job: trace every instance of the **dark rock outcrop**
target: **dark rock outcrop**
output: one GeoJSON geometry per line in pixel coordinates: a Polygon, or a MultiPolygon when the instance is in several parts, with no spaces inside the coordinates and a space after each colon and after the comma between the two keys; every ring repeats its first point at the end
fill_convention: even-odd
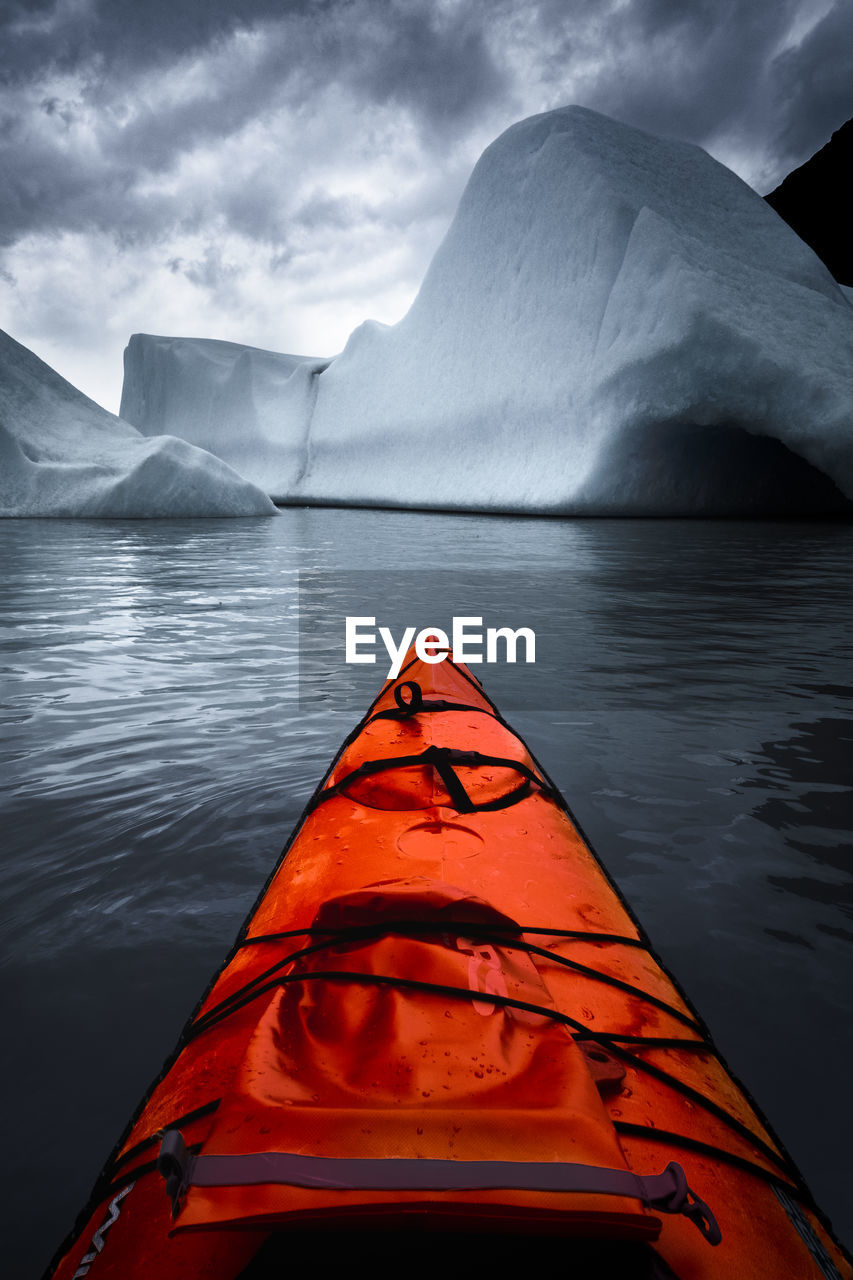
{"type": "Polygon", "coordinates": [[[853,287],[853,198],[851,194],[853,175],[853,118],[832,134],[830,141],[801,166],[790,173],[777,188],[765,197],[768,203],[815,252],[841,284],[853,287]]]}

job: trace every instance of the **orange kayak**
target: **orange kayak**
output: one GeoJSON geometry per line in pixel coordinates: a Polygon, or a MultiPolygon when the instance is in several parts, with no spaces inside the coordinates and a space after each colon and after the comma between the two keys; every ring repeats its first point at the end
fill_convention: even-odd
{"type": "Polygon", "coordinates": [[[397,679],[386,684],[327,771],[241,932],[99,1177],[86,1208],[46,1274],[61,1280],[158,1277],[258,1280],[283,1274],[297,1245],[324,1264],[386,1261],[418,1275],[460,1259],[482,1265],[553,1260],[573,1273],[686,1280],[853,1280],[853,1269],[784,1149],[720,1057],[702,1020],[658,960],[631,912],[595,858],[562,797],[467,669],[448,660],[429,664],[411,655],[397,679]]]}

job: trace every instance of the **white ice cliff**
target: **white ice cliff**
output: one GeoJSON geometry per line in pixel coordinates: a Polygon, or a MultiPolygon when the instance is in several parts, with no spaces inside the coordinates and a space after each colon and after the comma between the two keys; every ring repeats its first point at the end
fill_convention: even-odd
{"type": "Polygon", "coordinates": [[[171,436],[148,437],[91,401],[26,348],[0,330],[0,516],[167,517],[269,515],[276,511],[266,494],[209,453],[171,436]]]}
{"type": "Polygon", "coordinates": [[[191,399],[208,396],[207,428],[197,414],[187,437],[214,450],[280,500],[599,515],[833,512],[853,497],[853,309],[823,264],[755,192],[699,148],[650,136],[585,109],[566,107],[510,127],[481,157],[411,310],[395,327],[364,323],[334,361],[274,365],[230,349],[228,375],[221,385],[194,355],[185,361],[175,339],[133,339],[128,352],[128,416],[143,430],[183,433],[191,399]],[[155,362],[149,345],[163,348],[155,362]]]}
{"type": "Polygon", "coordinates": [[[328,360],[282,354],[212,339],[172,338],[133,334],[125,352],[125,370],[120,415],[147,433],[168,432],[210,451],[274,496],[283,497],[292,491],[304,467],[307,431],[317,387],[316,375],[328,365],[328,360]]]}

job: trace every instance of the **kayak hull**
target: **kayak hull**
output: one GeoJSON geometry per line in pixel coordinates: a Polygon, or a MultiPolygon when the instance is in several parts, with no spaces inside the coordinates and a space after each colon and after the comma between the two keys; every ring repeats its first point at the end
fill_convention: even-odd
{"type": "Polygon", "coordinates": [[[432,1256],[424,1241],[504,1241],[498,1249],[550,1240],[631,1260],[631,1273],[705,1280],[737,1273],[740,1280],[852,1278],[853,1270],[780,1143],[719,1055],[702,1020],[662,964],[550,781],[465,667],[412,660],[382,692],[336,756],[227,958],[105,1168],[78,1225],[47,1273],[63,1280],[120,1276],[259,1277],[297,1233],[338,1249],[342,1261],[379,1240],[416,1242],[420,1257],[432,1256]]]}

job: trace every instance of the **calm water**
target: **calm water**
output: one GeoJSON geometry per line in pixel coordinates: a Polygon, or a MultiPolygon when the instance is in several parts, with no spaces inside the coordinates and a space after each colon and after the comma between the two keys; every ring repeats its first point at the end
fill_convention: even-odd
{"type": "Polygon", "coordinates": [[[328,760],[384,676],[384,667],[341,670],[344,614],[378,611],[379,622],[442,623],[449,610],[537,628],[538,665],[481,669],[487,687],[551,773],[668,963],[708,1021],[724,1055],[765,1111],[848,1246],[853,1242],[848,1166],[853,1137],[849,1088],[853,1043],[851,836],[853,822],[852,525],[523,520],[381,512],[291,509],[273,521],[1,522],[4,836],[0,875],[5,1153],[3,1164],[4,1254],[14,1276],[37,1276],[71,1223],[114,1140],[226,950],[328,760]],[[299,681],[300,599],[304,661],[299,681]]]}

